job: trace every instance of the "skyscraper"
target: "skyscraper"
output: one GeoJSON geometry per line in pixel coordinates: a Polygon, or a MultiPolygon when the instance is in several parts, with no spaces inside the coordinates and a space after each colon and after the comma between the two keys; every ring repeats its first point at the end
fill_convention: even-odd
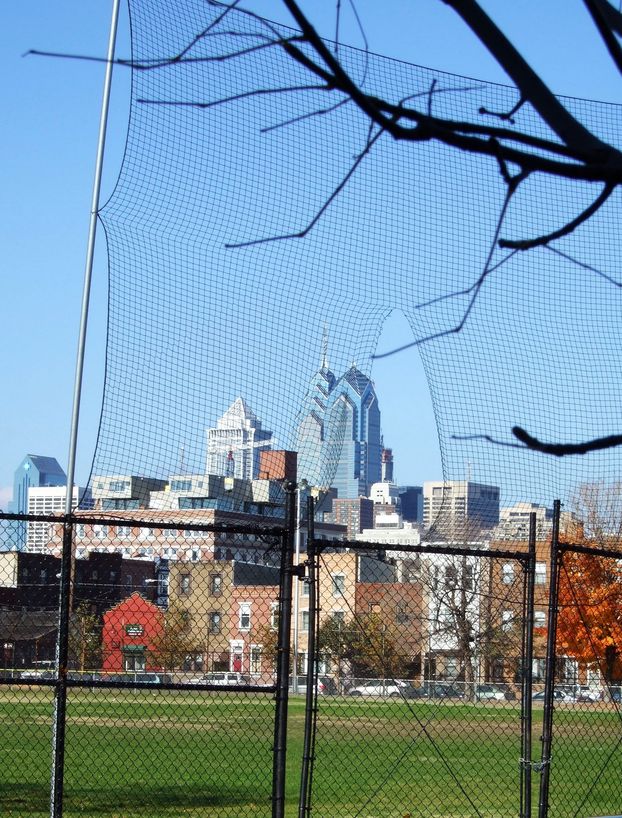
{"type": "Polygon", "coordinates": [[[216,427],[207,429],[207,460],[206,473],[249,480],[259,477],[259,452],[271,449],[272,432],[262,429],[261,423],[242,397],[238,397],[217,422],[216,427]]]}
{"type": "Polygon", "coordinates": [[[57,487],[66,485],[66,475],[56,459],[52,457],[27,454],[14,473],[13,501],[10,507],[10,512],[23,514],[28,512],[28,490],[32,487],[57,487]]]}
{"type": "Polygon", "coordinates": [[[367,497],[371,484],[381,480],[381,460],[382,450],[379,408],[373,382],[354,365],[337,381],[327,364],[326,345],[325,340],[321,368],[314,374],[304,402],[302,417],[298,427],[299,477],[316,486],[336,488],[339,499],[367,497]]]}
{"type": "MultiPolygon", "coordinates": [[[[9,504],[9,511],[16,514],[24,514],[29,513],[29,491],[33,488],[48,488],[66,486],[66,475],[56,459],[52,457],[28,454],[23,459],[14,474],[13,502],[9,504]]],[[[2,548],[8,547],[21,550],[25,547],[27,539],[27,526],[25,522],[18,522],[12,527],[10,542],[4,542],[0,544],[2,548]]]]}

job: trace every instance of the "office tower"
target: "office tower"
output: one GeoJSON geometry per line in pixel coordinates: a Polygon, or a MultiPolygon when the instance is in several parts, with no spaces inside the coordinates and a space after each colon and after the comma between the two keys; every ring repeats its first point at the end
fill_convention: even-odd
{"type": "Polygon", "coordinates": [[[499,503],[500,491],[498,487],[466,481],[458,481],[436,482],[424,482],[423,491],[424,506],[423,521],[425,529],[432,529],[435,536],[449,537],[453,538],[467,536],[471,536],[476,529],[491,529],[499,523],[499,503]]]}
{"type": "Polygon", "coordinates": [[[206,473],[249,480],[259,477],[259,462],[260,452],[271,449],[272,432],[262,429],[261,423],[242,397],[238,397],[217,422],[216,427],[207,429],[207,460],[206,473]]]}

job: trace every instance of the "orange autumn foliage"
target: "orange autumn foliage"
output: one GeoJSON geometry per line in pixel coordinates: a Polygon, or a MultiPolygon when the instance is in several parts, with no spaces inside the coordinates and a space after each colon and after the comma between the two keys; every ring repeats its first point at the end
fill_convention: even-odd
{"type": "Polygon", "coordinates": [[[564,557],[560,575],[559,612],[557,630],[557,651],[587,664],[597,663],[606,679],[611,682],[622,678],[622,564],[616,559],[569,552],[564,557]]]}

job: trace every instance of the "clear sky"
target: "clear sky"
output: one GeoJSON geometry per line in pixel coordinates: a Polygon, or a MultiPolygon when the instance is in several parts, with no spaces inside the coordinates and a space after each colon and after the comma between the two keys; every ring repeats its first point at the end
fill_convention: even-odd
{"type": "MultiPolygon", "coordinates": [[[[0,143],[3,170],[0,188],[2,295],[0,302],[0,507],[5,509],[10,496],[13,471],[26,453],[53,455],[66,467],[77,336],[103,74],[102,64],[22,55],[30,49],[100,56],[106,51],[110,11],[108,0],[59,0],[53,4],[39,0],[23,0],[3,6],[0,30],[3,115],[0,143]]],[[[580,0],[525,0],[519,3],[491,0],[481,3],[558,93],[621,102],[622,81],[615,73],[580,0]]],[[[357,5],[372,50],[411,62],[490,81],[508,81],[489,55],[442,0],[361,0],[357,5]]],[[[397,374],[405,359],[396,357],[377,362],[373,372],[382,411],[385,441],[395,452],[397,480],[411,484],[441,477],[432,410],[423,380],[413,386],[418,395],[404,395],[397,374]],[[412,427],[415,399],[420,436],[401,439],[400,430],[412,427]]],[[[105,325],[106,257],[100,240],[96,260],[77,474],[78,482],[87,478],[95,438],[100,404],[105,325]]],[[[129,73],[118,69],[115,76],[102,201],[110,193],[118,170],[125,132],[129,73]]],[[[334,2],[313,1],[310,5],[322,34],[332,35],[334,2]]],[[[397,321],[387,323],[378,349],[390,348],[410,339],[405,326],[397,321]]],[[[277,0],[252,5],[271,19],[289,23],[288,15],[277,0]]],[[[127,56],[125,24],[122,20],[117,54],[127,56]]],[[[355,45],[362,44],[351,26],[344,25],[344,40],[355,45]]],[[[418,353],[410,351],[409,364],[414,367],[418,353]]]]}

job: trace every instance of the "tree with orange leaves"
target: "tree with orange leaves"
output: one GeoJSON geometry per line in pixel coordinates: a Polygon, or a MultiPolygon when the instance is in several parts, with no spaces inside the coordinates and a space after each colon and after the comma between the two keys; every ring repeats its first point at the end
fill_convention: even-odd
{"type": "Polygon", "coordinates": [[[560,577],[559,612],[557,630],[557,651],[591,665],[598,665],[608,684],[622,680],[622,561],[611,558],[571,552],[566,552],[562,563],[560,577]]]}

